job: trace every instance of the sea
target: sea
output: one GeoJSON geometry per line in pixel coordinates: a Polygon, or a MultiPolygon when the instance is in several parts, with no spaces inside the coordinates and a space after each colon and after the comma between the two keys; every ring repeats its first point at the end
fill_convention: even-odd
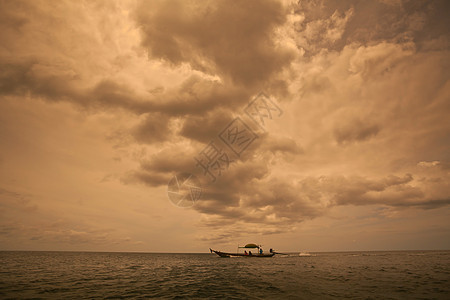
{"type": "Polygon", "coordinates": [[[310,256],[300,256],[296,253],[287,255],[278,255],[272,258],[221,258],[214,254],[117,253],[75,252],[39,252],[1,251],[0,256],[0,299],[117,299],[126,298],[145,299],[149,298],[164,299],[450,299],[450,251],[409,251],[310,253],[310,256]]]}

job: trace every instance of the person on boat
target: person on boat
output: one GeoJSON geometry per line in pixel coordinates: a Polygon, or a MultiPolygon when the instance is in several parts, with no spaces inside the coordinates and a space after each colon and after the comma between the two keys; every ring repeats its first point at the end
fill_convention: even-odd
{"type": "Polygon", "coordinates": [[[260,255],[264,254],[263,253],[263,249],[261,247],[259,250],[260,255]]]}
{"type": "Polygon", "coordinates": [[[252,255],[252,253],[253,252],[249,251],[249,255],[252,255]]]}
{"type": "Polygon", "coordinates": [[[247,251],[244,251],[244,255],[248,255],[247,251]]]}
{"type": "Polygon", "coordinates": [[[274,249],[270,248],[270,253],[273,253],[273,250],[274,249]]]}

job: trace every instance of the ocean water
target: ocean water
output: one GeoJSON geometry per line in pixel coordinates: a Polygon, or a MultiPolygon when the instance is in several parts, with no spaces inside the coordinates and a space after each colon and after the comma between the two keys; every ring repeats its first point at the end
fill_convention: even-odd
{"type": "Polygon", "coordinates": [[[394,251],[390,252],[361,252],[315,253],[308,257],[295,255],[269,258],[221,258],[212,254],[107,253],[71,252],[0,252],[0,298],[69,299],[92,298],[112,299],[117,298],[212,299],[333,299],[337,298],[358,299],[450,299],[450,251],[394,251]]]}

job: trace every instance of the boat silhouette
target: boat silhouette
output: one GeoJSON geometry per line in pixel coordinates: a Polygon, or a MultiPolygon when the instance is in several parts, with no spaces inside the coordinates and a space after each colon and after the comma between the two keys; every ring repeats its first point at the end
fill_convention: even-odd
{"type": "Polygon", "coordinates": [[[271,248],[269,253],[264,253],[262,249],[261,245],[253,244],[247,244],[244,246],[238,246],[238,251],[235,253],[224,252],[215,250],[209,248],[211,253],[214,253],[221,257],[250,257],[254,258],[272,257],[278,253],[274,252],[271,248]],[[247,251],[247,250],[243,253],[239,253],[239,249],[251,249],[256,249],[256,253],[252,253],[251,250],[247,251]]]}

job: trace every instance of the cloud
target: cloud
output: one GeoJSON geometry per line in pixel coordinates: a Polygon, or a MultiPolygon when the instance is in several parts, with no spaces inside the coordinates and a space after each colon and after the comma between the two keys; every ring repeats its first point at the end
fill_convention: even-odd
{"type": "MultiPolygon", "coordinates": [[[[304,19],[300,19],[301,21],[294,24],[296,28],[297,34],[295,40],[298,46],[305,50],[306,50],[306,56],[314,55],[322,49],[326,49],[333,48],[336,42],[338,42],[342,37],[347,25],[353,14],[353,7],[351,7],[343,13],[341,13],[336,9],[333,14],[324,18],[320,18],[312,20],[304,19]]],[[[301,12],[305,15],[308,15],[308,9],[301,12]]],[[[318,9],[313,6],[312,10],[318,9]]]]}
{"type": "Polygon", "coordinates": [[[172,132],[170,124],[170,118],[166,117],[160,113],[153,113],[151,114],[146,114],[144,120],[137,125],[137,126],[133,128],[132,133],[137,142],[151,144],[155,142],[159,142],[169,140],[171,140],[172,136],[172,132]]]}
{"type": "Polygon", "coordinates": [[[88,228],[78,225],[71,225],[68,223],[60,220],[52,223],[50,222],[42,223],[38,225],[25,224],[21,222],[17,222],[0,225],[0,238],[3,242],[8,243],[12,240],[17,239],[21,240],[25,246],[31,241],[33,243],[38,242],[42,245],[56,243],[59,245],[59,249],[64,249],[68,246],[82,246],[94,247],[98,245],[110,245],[127,243],[128,244],[138,244],[139,242],[127,237],[116,237],[116,230],[111,229],[88,228]]]}
{"type": "MultiPolygon", "coordinates": [[[[256,224],[264,230],[279,226],[279,230],[283,231],[296,226],[299,222],[325,215],[329,209],[336,206],[354,205],[358,206],[379,205],[400,209],[411,208],[434,209],[449,205],[450,199],[436,197],[428,190],[429,186],[421,186],[419,182],[414,180],[411,174],[407,174],[402,177],[391,175],[381,178],[367,178],[359,176],[332,176],[308,177],[300,180],[296,180],[288,177],[277,178],[272,176],[254,177],[250,180],[245,180],[244,170],[249,170],[242,168],[240,173],[236,170],[233,175],[239,175],[243,180],[236,179],[235,185],[228,177],[225,186],[230,186],[232,193],[206,193],[205,198],[198,202],[194,209],[211,216],[208,220],[208,226],[214,227],[226,224],[243,224],[247,223],[256,224]]],[[[438,183],[434,185],[440,195],[445,197],[450,192],[445,184],[438,183]]],[[[215,192],[222,188],[214,186],[215,192]]]]}
{"type": "Polygon", "coordinates": [[[5,39],[5,45],[0,52],[0,94],[6,96],[28,96],[56,102],[67,101],[85,109],[100,111],[115,109],[122,109],[138,114],[160,112],[169,116],[178,115],[200,114],[217,107],[234,107],[248,97],[248,90],[224,85],[192,71],[183,71],[184,76],[175,76],[176,70],[159,66],[154,62],[145,61],[145,57],[139,57],[138,39],[134,40],[133,31],[137,30],[130,19],[123,19],[120,10],[131,10],[130,6],[123,9],[122,4],[92,3],[85,8],[69,3],[55,7],[45,2],[21,2],[21,10],[16,9],[16,4],[3,3],[1,34],[5,39]],[[128,35],[120,31],[110,31],[108,27],[116,28],[117,24],[129,28],[128,35]],[[96,15],[100,11],[111,12],[111,17],[107,18],[102,15],[96,15]],[[157,86],[154,72],[163,78],[157,86]],[[160,93],[153,93],[162,83],[165,87],[160,93]],[[152,88],[148,88],[147,81],[155,82],[152,88]],[[176,84],[167,84],[167,80],[175,79],[176,84]],[[56,23],[60,26],[51,26],[56,23]],[[164,73],[174,74],[169,76],[164,73]]]}
{"type": "Polygon", "coordinates": [[[151,187],[166,186],[171,178],[178,173],[193,172],[190,170],[195,170],[194,151],[192,148],[182,144],[173,144],[173,145],[165,147],[156,153],[149,156],[145,155],[140,157],[140,161],[139,168],[130,171],[121,178],[121,181],[126,184],[139,183],[144,184],[151,187]]]}
{"type": "MultiPolygon", "coordinates": [[[[23,187],[0,190],[2,212],[37,213],[33,200],[12,190],[26,190],[35,183],[33,194],[43,194],[38,211],[58,205],[72,211],[71,203],[58,202],[38,185],[45,179],[30,178],[28,165],[59,157],[58,167],[74,164],[66,177],[55,175],[55,185],[66,193],[63,183],[78,181],[69,175],[74,169],[103,178],[101,190],[111,194],[98,198],[88,183],[82,197],[100,199],[97,204],[134,187],[144,194],[151,188],[153,206],[179,221],[198,217],[202,240],[230,240],[246,227],[249,234],[277,234],[294,230],[300,223],[326,215],[334,208],[388,207],[389,211],[436,210],[449,205],[449,126],[448,119],[450,90],[448,3],[444,1],[423,2],[405,1],[307,1],[285,4],[275,1],[168,1],[64,3],[56,6],[44,1],[0,2],[0,32],[3,42],[0,52],[0,95],[13,109],[0,112],[1,133],[9,143],[2,143],[2,180],[23,187]],[[262,89],[278,99],[285,114],[274,122],[237,158],[217,136],[234,117],[243,116],[243,107],[262,89]],[[165,189],[171,177],[180,172],[194,173],[205,184],[203,198],[184,216],[164,211],[165,189]],[[231,163],[212,184],[194,159],[212,141],[230,156],[231,163]],[[82,129],[85,136],[94,137],[95,149],[88,150],[69,141],[82,129]],[[95,162],[99,156],[114,157],[114,162],[96,170],[97,163],[73,162],[77,153],[95,162]],[[62,135],[51,135],[51,128],[59,121],[77,124],[62,135]],[[26,161],[20,169],[10,161],[22,161],[26,161]],[[28,153],[27,148],[41,150],[28,153]]],[[[53,229],[43,225],[44,230],[20,228],[35,241],[57,241],[99,244],[106,239],[104,233],[92,232],[89,226],[72,225],[53,229]]],[[[91,210],[102,210],[90,203],[91,210]]],[[[4,232],[11,232],[5,224],[4,232]]]]}
{"type": "Polygon", "coordinates": [[[350,61],[350,66],[349,70],[354,73],[360,74],[364,78],[372,78],[379,76],[383,76],[398,64],[404,63],[413,53],[413,44],[406,43],[401,45],[383,42],[373,46],[359,47],[350,61]]]}
{"type": "Polygon", "coordinates": [[[291,154],[295,155],[303,153],[303,149],[299,146],[296,141],[289,137],[279,136],[271,134],[267,134],[261,139],[261,143],[262,151],[271,151],[272,153],[276,153],[291,154]]]}
{"type": "Polygon", "coordinates": [[[142,183],[150,187],[159,187],[157,186],[167,185],[171,177],[166,174],[146,172],[141,170],[136,170],[138,171],[132,171],[126,174],[121,178],[121,182],[125,184],[136,183],[142,183]]]}
{"type": "Polygon", "coordinates": [[[206,144],[207,143],[214,138],[216,138],[221,131],[233,120],[233,116],[230,110],[218,109],[209,112],[205,115],[197,116],[191,116],[186,118],[180,131],[180,135],[181,135],[192,140],[195,140],[206,144]]]}
{"type": "Polygon", "coordinates": [[[180,85],[155,99],[152,103],[147,106],[147,109],[157,110],[171,116],[203,115],[208,112],[218,108],[224,108],[235,109],[243,105],[249,96],[250,91],[242,87],[236,87],[232,85],[225,85],[217,81],[206,80],[199,76],[193,75],[188,78],[180,85]]]}
{"type": "Polygon", "coordinates": [[[299,46],[306,50],[306,56],[316,53],[322,49],[328,51],[340,51],[346,46],[353,43],[365,46],[382,42],[401,43],[412,41],[421,49],[444,49],[448,39],[449,27],[448,20],[441,14],[448,9],[448,3],[444,1],[434,1],[417,3],[413,1],[372,1],[368,2],[354,1],[322,1],[312,0],[310,1],[302,1],[295,10],[296,14],[302,16],[296,27],[298,34],[296,41],[299,46]],[[433,40],[433,46],[429,43],[433,40]]]}
{"type": "MultiPolygon", "coordinates": [[[[195,75],[189,77],[178,86],[167,90],[161,93],[153,94],[144,92],[138,93],[128,83],[121,83],[113,79],[105,78],[89,86],[68,70],[49,67],[34,59],[15,62],[2,62],[0,57],[0,94],[11,96],[30,96],[54,102],[65,101],[73,103],[78,107],[94,112],[104,111],[123,110],[139,115],[148,114],[146,124],[142,124],[131,132],[139,142],[147,142],[160,141],[164,135],[169,134],[167,128],[172,117],[185,117],[187,126],[193,126],[193,118],[218,109],[223,111],[232,110],[242,106],[249,97],[250,91],[243,88],[224,85],[216,81],[210,81],[195,75]],[[145,126],[157,126],[162,136],[153,139],[144,135],[145,126]],[[160,116],[158,121],[163,123],[151,123],[151,116],[160,116]]],[[[189,128],[186,127],[182,133],[189,135],[189,128]]]]}
{"type": "Polygon", "coordinates": [[[223,80],[231,81],[236,84],[249,86],[267,81],[274,73],[282,71],[284,67],[287,67],[293,58],[293,54],[287,49],[277,46],[273,39],[273,32],[276,27],[282,25],[286,20],[286,12],[284,7],[276,1],[209,1],[201,3],[194,1],[155,1],[151,2],[141,1],[136,12],[136,19],[143,32],[142,45],[148,48],[150,57],[162,59],[176,65],[183,63],[187,63],[193,68],[209,74],[220,76],[223,80]]]}
{"type": "Polygon", "coordinates": [[[336,140],[339,144],[344,144],[353,142],[362,141],[366,140],[378,134],[380,130],[379,125],[372,124],[356,119],[349,122],[340,127],[336,127],[334,132],[336,140]]]}
{"type": "Polygon", "coordinates": [[[441,164],[440,163],[439,161],[434,161],[430,162],[422,161],[424,162],[420,162],[416,165],[423,167],[433,167],[441,164]]]}
{"type": "Polygon", "coordinates": [[[30,194],[24,194],[12,191],[6,189],[0,188],[0,213],[4,213],[8,211],[16,211],[28,213],[32,213],[38,209],[38,207],[30,198],[30,194]]]}
{"type": "MultiPolygon", "coordinates": [[[[372,40],[357,40],[358,33],[351,33],[356,27],[349,28],[351,20],[362,10],[359,4],[352,9],[348,7],[332,9],[328,16],[316,16],[317,22],[307,25],[311,20],[307,18],[298,18],[298,31],[312,30],[316,26],[324,29],[317,31],[317,39],[325,38],[328,30],[339,33],[336,39],[329,39],[323,44],[312,39],[296,40],[313,50],[305,58],[298,58],[296,67],[298,81],[291,83],[290,103],[284,118],[289,118],[290,108],[297,113],[286,122],[289,133],[300,132],[292,140],[297,144],[301,141],[301,151],[291,143],[296,155],[289,168],[265,153],[271,142],[264,136],[257,141],[240,163],[244,165],[254,163],[253,167],[243,168],[242,172],[232,171],[236,179],[223,177],[229,189],[222,188],[220,184],[212,186],[213,192],[207,193],[195,208],[209,217],[208,224],[226,224],[230,230],[245,224],[255,224],[269,230],[272,225],[277,224],[287,231],[305,220],[325,215],[332,207],[359,206],[385,206],[398,210],[409,209],[437,209],[448,205],[449,188],[443,183],[449,175],[435,169],[426,175],[415,166],[422,156],[447,157],[440,149],[449,148],[444,136],[448,129],[447,125],[437,128],[433,124],[447,124],[444,111],[448,111],[448,107],[442,100],[441,95],[448,94],[448,74],[443,70],[448,52],[422,53],[410,39],[402,40],[392,33],[367,27],[374,32],[372,40]],[[263,176],[246,177],[245,171],[259,167],[263,176]],[[286,170],[292,171],[291,176],[284,174],[286,170]],[[307,175],[309,171],[320,175],[307,175]],[[431,144],[439,146],[433,150],[431,144]],[[294,95],[298,90],[301,97],[294,95]],[[253,161],[252,156],[259,157],[253,161]]],[[[415,34],[424,28],[417,14],[404,20],[415,34]]],[[[399,34],[403,30],[401,26],[395,29],[399,34]]],[[[278,132],[269,136],[277,137],[278,132]]],[[[302,32],[306,38],[308,32],[302,32]]]]}

